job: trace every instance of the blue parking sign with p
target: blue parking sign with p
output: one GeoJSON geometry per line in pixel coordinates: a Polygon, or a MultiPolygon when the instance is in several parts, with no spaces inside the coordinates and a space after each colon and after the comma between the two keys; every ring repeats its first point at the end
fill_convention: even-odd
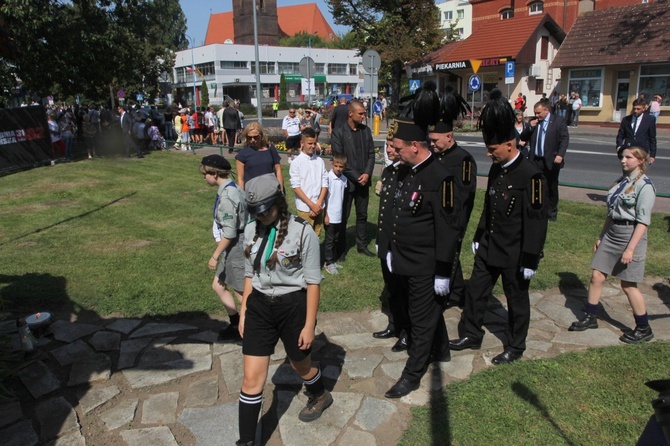
{"type": "Polygon", "coordinates": [[[505,78],[514,77],[515,69],[515,62],[513,61],[507,61],[505,64],[505,78]]]}
{"type": "Polygon", "coordinates": [[[420,80],[416,79],[411,79],[409,85],[409,89],[411,93],[415,93],[420,87],[420,80]]]}

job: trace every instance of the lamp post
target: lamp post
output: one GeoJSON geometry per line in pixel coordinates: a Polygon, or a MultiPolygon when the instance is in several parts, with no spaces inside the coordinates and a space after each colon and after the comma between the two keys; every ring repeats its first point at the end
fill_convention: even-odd
{"type": "Polygon", "coordinates": [[[191,67],[193,76],[193,104],[195,110],[196,102],[196,76],[194,60],[194,39],[188,35],[186,33],[185,35],[189,40],[191,43],[191,53],[192,63],[191,67]]]}
{"type": "Polygon", "coordinates": [[[262,113],[262,96],[260,74],[259,57],[258,34],[256,0],[253,0],[253,11],[254,33],[255,60],[256,68],[256,85],[257,107],[257,115],[258,121],[261,125],[263,124],[262,113]]]}

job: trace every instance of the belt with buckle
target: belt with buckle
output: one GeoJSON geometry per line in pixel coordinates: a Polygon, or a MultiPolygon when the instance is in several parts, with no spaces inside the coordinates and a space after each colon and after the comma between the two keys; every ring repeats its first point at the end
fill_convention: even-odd
{"type": "Polygon", "coordinates": [[[625,220],[613,220],[613,222],[615,225],[619,225],[626,226],[635,225],[636,223],[635,221],[625,220]]]}

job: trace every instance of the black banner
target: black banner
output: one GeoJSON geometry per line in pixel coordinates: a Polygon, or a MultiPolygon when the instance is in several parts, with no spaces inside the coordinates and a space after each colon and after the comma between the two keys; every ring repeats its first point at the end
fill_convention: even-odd
{"type": "Polygon", "coordinates": [[[4,172],[47,164],[53,157],[50,135],[46,118],[46,112],[44,106],[31,106],[5,109],[0,109],[0,172],[4,172]]]}

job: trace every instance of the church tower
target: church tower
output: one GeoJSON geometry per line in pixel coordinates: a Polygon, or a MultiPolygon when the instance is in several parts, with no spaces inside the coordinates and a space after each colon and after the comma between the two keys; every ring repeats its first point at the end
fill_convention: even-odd
{"type": "MultiPolygon", "coordinates": [[[[259,45],[277,45],[279,38],[279,31],[276,0],[256,0],[258,27],[258,41],[259,45]]],[[[233,0],[233,12],[234,44],[241,44],[254,45],[254,40],[253,4],[252,0],[233,0]]]]}

